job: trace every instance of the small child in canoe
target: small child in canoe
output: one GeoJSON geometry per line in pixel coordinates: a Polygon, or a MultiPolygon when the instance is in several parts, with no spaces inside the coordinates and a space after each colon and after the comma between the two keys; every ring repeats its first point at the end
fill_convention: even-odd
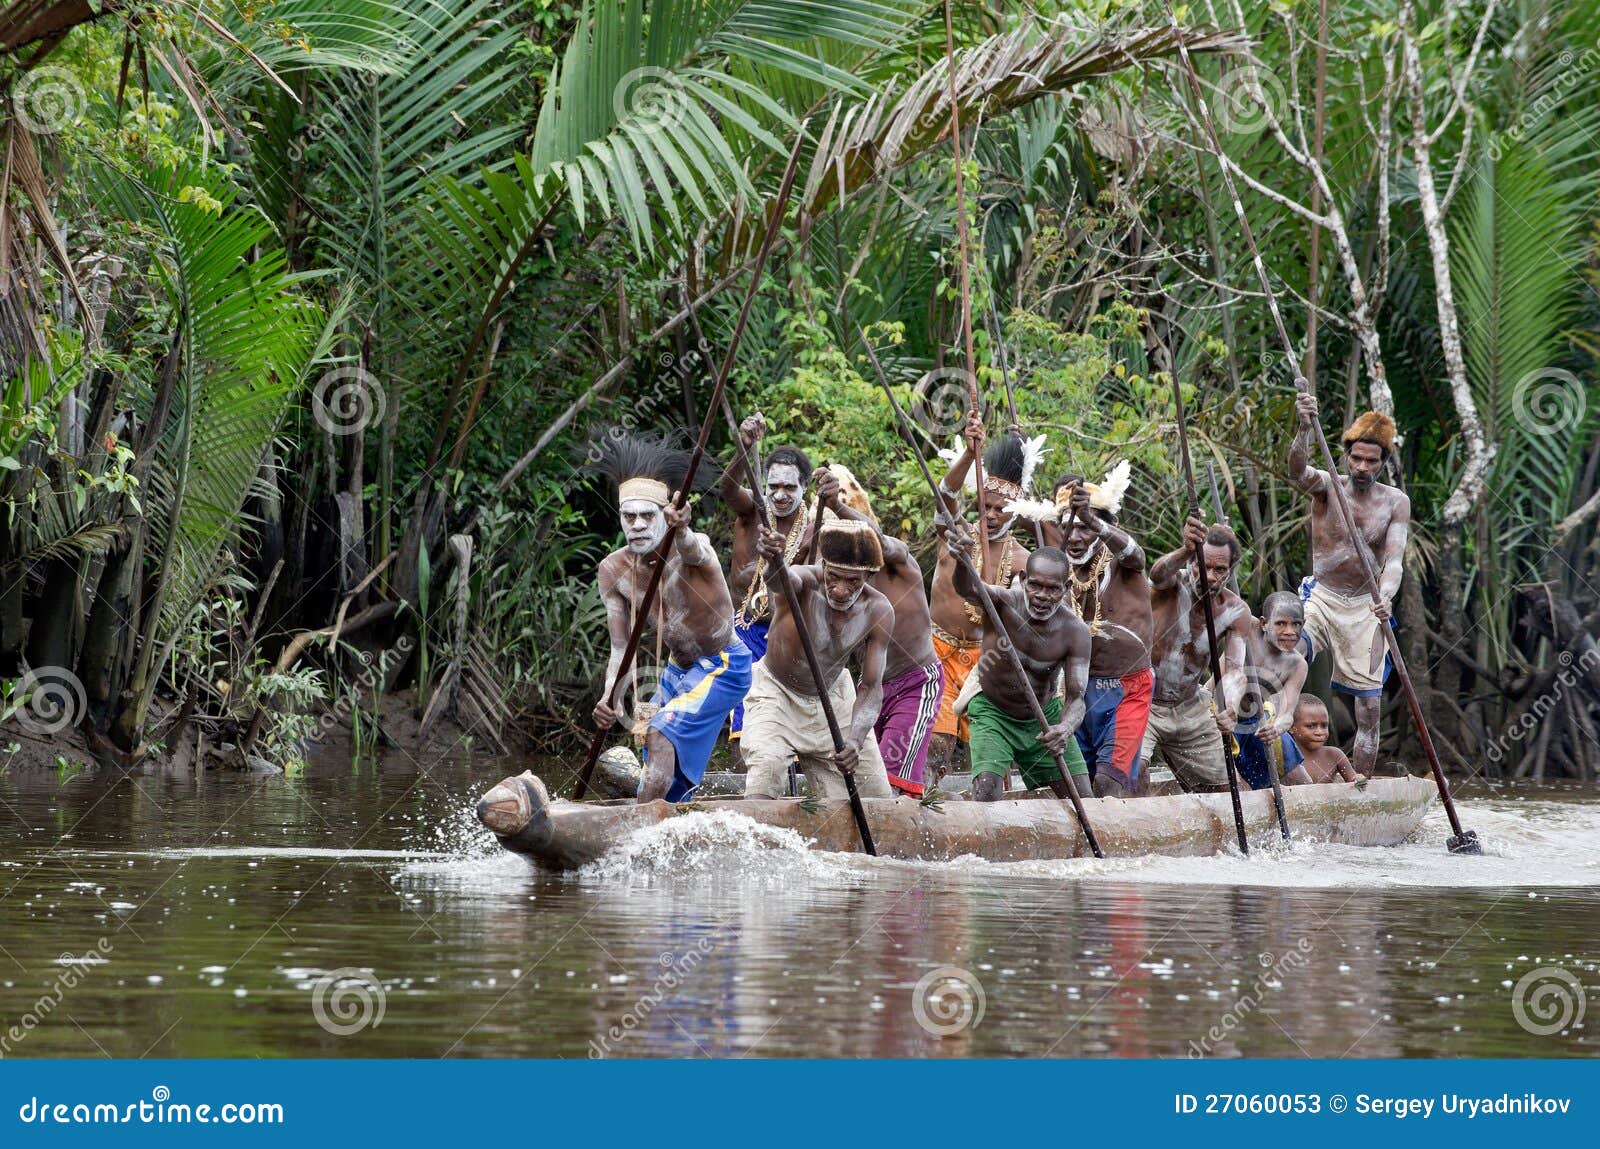
{"type": "Polygon", "coordinates": [[[1341,749],[1327,744],[1329,733],[1329,715],[1325,704],[1316,695],[1302,694],[1296,705],[1293,724],[1288,732],[1304,758],[1299,764],[1286,771],[1284,781],[1290,784],[1322,783],[1336,781],[1356,781],[1361,778],[1341,749]]]}

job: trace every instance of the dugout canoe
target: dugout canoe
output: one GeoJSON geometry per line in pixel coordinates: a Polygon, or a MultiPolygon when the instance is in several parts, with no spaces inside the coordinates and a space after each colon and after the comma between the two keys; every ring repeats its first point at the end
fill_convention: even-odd
{"type": "MultiPolygon", "coordinates": [[[[505,847],[553,870],[571,870],[602,857],[632,832],[696,811],[732,810],[762,824],[795,830],[816,850],[859,853],[861,846],[846,799],[715,799],[672,805],[660,800],[641,804],[628,800],[577,802],[551,798],[543,780],[527,771],[498,783],[477,802],[477,816],[505,847]]],[[[1019,798],[984,804],[953,797],[932,807],[907,798],[864,799],[865,810],[880,856],[911,860],[948,860],[971,854],[992,861],[1051,860],[1091,856],[1070,804],[1053,798],[1019,798]]],[[[1415,836],[1437,792],[1429,778],[1395,777],[1356,782],[1286,787],[1284,796],[1291,828],[1298,838],[1359,846],[1396,846],[1415,836]]],[[[1108,858],[1148,855],[1201,856],[1220,853],[1237,841],[1228,794],[1182,794],[1126,800],[1085,799],[1088,816],[1108,858]]],[[[1242,794],[1247,833],[1253,847],[1281,840],[1269,791],[1242,794]]]]}

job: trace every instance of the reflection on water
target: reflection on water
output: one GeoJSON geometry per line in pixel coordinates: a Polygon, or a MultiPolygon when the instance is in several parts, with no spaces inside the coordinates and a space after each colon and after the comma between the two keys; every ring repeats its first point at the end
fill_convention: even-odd
{"type": "Polygon", "coordinates": [[[730,813],[692,816],[648,831],[579,875],[545,876],[494,846],[469,813],[477,793],[511,769],[501,761],[417,763],[405,755],[360,771],[322,767],[296,779],[148,774],[0,775],[0,1053],[9,1056],[1064,1056],[1585,1056],[1597,1048],[1580,1015],[1599,990],[1600,808],[1577,790],[1462,795],[1466,819],[1490,846],[1482,860],[1447,856],[1442,815],[1430,820],[1425,842],[1389,851],[1299,844],[1275,855],[1095,862],[911,864],[811,853],[790,833],[758,828],[730,813]],[[1531,995],[1534,982],[1551,980],[1565,995],[1531,995]]]}

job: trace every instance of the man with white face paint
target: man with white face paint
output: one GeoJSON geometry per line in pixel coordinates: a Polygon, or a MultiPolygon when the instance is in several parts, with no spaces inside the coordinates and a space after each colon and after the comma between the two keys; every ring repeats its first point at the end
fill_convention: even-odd
{"type": "Polygon", "coordinates": [[[1192,791],[1221,790],[1228,785],[1219,715],[1237,714],[1246,686],[1247,645],[1254,620],[1245,602],[1226,587],[1241,550],[1236,535],[1226,524],[1207,525],[1192,516],[1185,523],[1182,547],[1158,559],[1150,569],[1154,626],[1152,656],[1154,667],[1153,701],[1140,755],[1146,767],[1158,748],[1180,783],[1192,791]],[[1202,547],[1223,676],[1214,707],[1212,692],[1202,684],[1209,673],[1209,645],[1195,553],[1196,545],[1202,547]]]}
{"type": "Polygon", "coordinates": [[[788,767],[793,760],[802,768],[813,795],[832,798],[848,796],[844,773],[853,770],[861,798],[890,798],[892,793],[874,732],[883,697],[883,677],[895,615],[888,598],[868,584],[884,563],[878,532],[866,521],[835,519],[822,526],[819,539],[820,565],[792,567],[782,562],[785,536],[772,529],[761,532],[761,547],[772,610],[766,657],[757,665],[747,700],[742,749],[747,767],[746,798],[778,798],[785,792],[788,767]],[[822,673],[822,685],[813,678],[780,578],[789,580],[822,673]],[[836,752],[819,696],[825,689],[846,746],[836,752]],[[853,683],[846,662],[858,654],[862,670],[859,688],[853,683]]]}
{"type": "Polygon", "coordinates": [[[638,797],[641,802],[661,798],[674,802],[685,800],[699,783],[729,713],[748,691],[751,678],[751,655],[732,630],[730,593],[709,537],[691,530],[688,508],[674,503],[674,487],[682,483],[687,467],[687,453],[616,428],[595,442],[592,468],[616,480],[619,514],[626,545],[599,563],[599,590],[606,608],[611,650],[604,691],[592,717],[602,731],[614,725],[628,680],[619,675],[624,650],[646,588],[657,567],[664,563],[653,616],[654,629],[669,658],[658,670],[659,680],[643,732],[645,771],[638,797]],[[669,526],[678,528],[667,554],[659,553],[669,526]]]}
{"type": "Polygon", "coordinates": [[[1378,752],[1381,697],[1390,667],[1380,628],[1390,625],[1390,605],[1401,584],[1410,517],[1409,498],[1403,491],[1377,481],[1384,464],[1394,457],[1395,425],[1390,416],[1371,410],[1360,415],[1341,436],[1347,475],[1337,477],[1309,465],[1314,423],[1319,414],[1315,396],[1307,392],[1296,397],[1297,430],[1289,451],[1289,480],[1311,498],[1312,574],[1301,583],[1301,596],[1305,604],[1305,632],[1316,650],[1330,650],[1333,662],[1332,688],[1353,698],[1357,729],[1352,756],[1355,768],[1370,778],[1378,752]],[[1331,483],[1343,484],[1360,536],[1352,541],[1343,516],[1334,504],[1331,483]],[[1376,576],[1381,603],[1372,602],[1359,552],[1364,551],[1376,576]]]}
{"type": "MultiPolygon", "coordinates": [[[[1087,767],[1073,735],[1084,715],[1091,642],[1089,629],[1066,604],[1070,566],[1064,553],[1053,547],[1042,547],[1027,558],[1021,587],[987,587],[1005,630],[1001,634],[986,626],[980,661],[981,685],[965,704],[971,732],[972,798],[982,802],[1002,799],[1011,766],[1016,765],[1028,790],[1047,786],[1060,798],[1071,796],[1053,755],[1061,753],[1076,791],[1087,797],[1091,792],[1087,767]],[[1041,730],[1028,699],[1029,689],[1040,702],[1050,728],[1041,730]],[[1026,681],[1019,679],[1002,645],[1009,643],[1019,656],[1026,681]],[[1058,674],[1064,680],[1061,694],[1051,693],[1058,674]]],[[[946,531],[946,552],[957,563],[953,585],[968,601],[981,602],[981,595],[973,577],[975,566],[957,560],[971,548],[971,531],[964,523],[955,522],[946,531]]]]}
{"type": "MultiPolygon", "coordinates": [[[[760,524],[755,495],[739,483],[731,466],[724,472],[720,486],[721,495],[734,514],[730,578],[733,596],[739,605],[734,615],[734,629],[757,663],[765,656],[772,606],[764,576],[765,565],[759,552],[760,524]]],[[[783,554],[786,562],[803,562],[810,547],[815,526],[806,505],[805,492],[813,471],[812,461],[799,448],[779,446],[765,460],[765,503],[769,520],[784,539],[783,554]]],[[[758,412],[744,419],[739,432],[746,451],[753,452],[768,430],[764,416],[758,412]]],[[[730,726],[730,753],[737,766],[742,738],[743,705],[734,709],[730,726]]]]}

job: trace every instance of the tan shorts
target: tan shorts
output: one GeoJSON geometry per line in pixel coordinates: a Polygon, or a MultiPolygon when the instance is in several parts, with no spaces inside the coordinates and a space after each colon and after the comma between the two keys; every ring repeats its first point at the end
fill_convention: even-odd
{"type": "MultiPolygon", "coordinates": [[[[813,794],[830,798],[848,797],[847,785],[833,760],[834,746],[820,699],[796,694],[770,673],[764,660],[753,665],[752,685],[745,699],[745,716],[740,748],[748,771],[745,792],[747,797],[779,798],[787,793],[787,771],[792,760],[804,772],[813,794]]],[[[855,774],[858,792],[864,798],[893,797],[876,739],[870,730],[861,745],[855,774]]],[[[829,698],[842,732],[848,737],[855,706],[855,687],[849,671],[841,671],[830,688],[829,698]]]]}
{"type": "Polygon", "coordinates": [[[1332,686],[1341,692],[1358,697],[1376,697],[1381,695],[1388,671],[1387,654],[1375,675],[1370,667],[1374,640],[1380,641],[1379,621],[1374,613],[1370,595],[1345,596],[1313,582],[1304,592],[1305,632],[1312,644],[1313,653],[1328,650],[1332,657],[1332,686]]]}
{"type": "Polygon", "coordinates": [[[1227,777],[1222,740],[1211,710],[1211,696],[1209,690],[1201,689],[1188,701],[1174,706],[1152,701],[1141,749],[1141,759],[1147,766],[1158,748],[1166,764],[1182,782],[1191,788],[1226,785],[1227,777]]]}

